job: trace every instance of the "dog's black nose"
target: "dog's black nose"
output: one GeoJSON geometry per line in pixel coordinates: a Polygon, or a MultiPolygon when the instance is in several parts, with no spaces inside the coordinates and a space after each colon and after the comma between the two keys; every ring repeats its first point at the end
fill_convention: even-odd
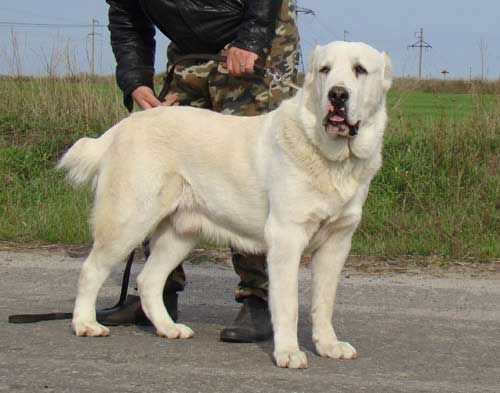
{"type": "Polygon", "coordinates": [[[345,103],[349,98],[349,92],[343,87],[339,86],[335,86],[330,89],[330,90],[328,94],[328,97],[331,101],[345,103]]]}

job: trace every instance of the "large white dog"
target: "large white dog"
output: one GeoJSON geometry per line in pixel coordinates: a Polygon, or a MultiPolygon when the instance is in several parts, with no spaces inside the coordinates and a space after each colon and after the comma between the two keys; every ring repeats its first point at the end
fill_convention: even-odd
{"type": "Polygon", "coordinates": [[[98,292],[113,266],[120,262],[147,237],[151,234],[151,255],[137,279],[143,309],[155,327],[158,335],[170,338],[190,338],[194,333],[189,327],[173,322],[162,303],[162,290],[167,276],[188,254],[201,238],[224,242],[248,253],[267,253],[271,312],[274,332],[274,357],[279,367],[307,368],[307,358],[299,348],[297,337],[299,260],[304,252],[312,253],[313,285],[312,314],[313,338],[318,354],[325,357],[350,359],[356,357],[356,350],[349,344],[338,340],[332,324],[333,307],[339,275],[350,249],[352,236],[360,220],[370,182],[380,167],[383,134],[386,123],[386,94],[391,84],[391,66],[388,56],[362,43],[335,42],[315,49],[310,62],[303,89],[273,112],[258,117],[236,117],[188,107],[161,107],[134,114],[117,124],[98,139],[82,138],[63,157],[59,166],[68,170],[70,179],[77,184],[94,179],[95,203],[92,217],[94,242],[92,250],[81,270],[72,326],[77,336],[107,336],[110,330],[96,322],[95,305],[98,292]]]}

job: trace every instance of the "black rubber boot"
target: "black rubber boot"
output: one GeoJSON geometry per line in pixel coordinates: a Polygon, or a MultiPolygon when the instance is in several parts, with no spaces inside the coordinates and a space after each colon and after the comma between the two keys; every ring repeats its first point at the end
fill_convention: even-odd
{"type": "MultiPolygon", "coordinates": [[[[142,309],[139,296],[128,294],[123,304],[109,309],[99,310],[96,313],[97,322],[107,326],[136,325],[151,325],[151,323],[144,313],[142,309]]],[[[169,314],[174,321],[177,321],[178,315],[177,303],[178,295],[176,292],[164,292],[163,296],[163,300],[169,314]]]]}
{"type": "Polygon", "coordinates": [[[273,334],[272,325],[267,301],[255,296],[249,296],[243,300],[243,304],[237,317],[230,327],[228,327],[221,331],[220,340],[224,342],[243,343],[253,343],[267,340],[271,338],[273,334]]]}

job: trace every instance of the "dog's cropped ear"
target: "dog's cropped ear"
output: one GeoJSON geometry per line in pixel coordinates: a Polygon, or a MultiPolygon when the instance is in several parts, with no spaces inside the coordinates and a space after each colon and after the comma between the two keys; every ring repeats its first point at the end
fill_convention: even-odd
{"type": "Polygon", "coordinates": [[[381,54],[383,55],[384,63],[384,73],[383,77],[384,77],[383,83],[383,87],[386,92],[391,88],[392,84],[392,62],[388,54],[385,51],[381,54]]]}

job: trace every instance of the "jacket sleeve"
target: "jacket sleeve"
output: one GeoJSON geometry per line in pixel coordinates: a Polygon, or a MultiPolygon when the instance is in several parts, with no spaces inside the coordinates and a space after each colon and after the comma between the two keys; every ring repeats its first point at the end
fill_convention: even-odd
{"type": "Polygon", "coordinates": [[[130,112],[133,106],[131,94],[134,89],[140,86],[147,86],[153,88],[154,65],[155,49],[155,29],[152,23],[142,10],[138,0],[106,0],[109,5],[109,28],[111,35],[111,45],[117,62],[116,75],[117,82],[124,95],[124,104],[130,112]]]}
{"type": "Polygon", "coordinates": [[[261,55],[264,48],[269,47],[274,36],[277,17],[281,6],[282,0],[247,0],[245,6],[245,11],[242,23],[235,40],[232,45],[261,55]]]}

